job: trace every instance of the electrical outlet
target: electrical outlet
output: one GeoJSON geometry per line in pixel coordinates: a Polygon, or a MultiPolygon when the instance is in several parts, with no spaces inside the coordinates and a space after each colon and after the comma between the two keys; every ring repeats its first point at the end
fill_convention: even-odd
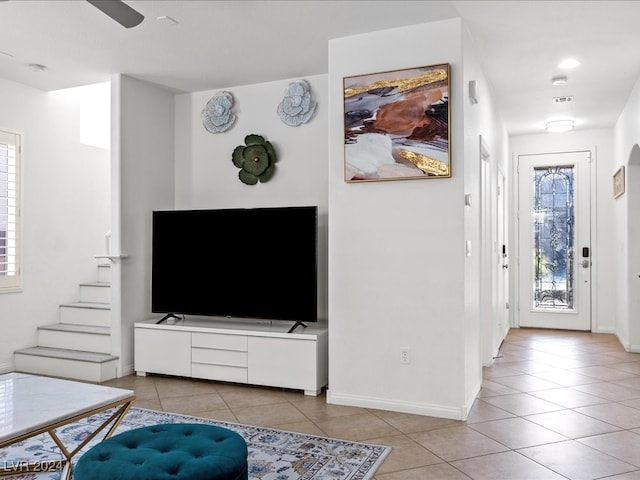
{"type": "Polygon", "coordinates": [[[400,363],[403,364],[410,364],[409,348],[401,348],[400,351],[400,363]]]}

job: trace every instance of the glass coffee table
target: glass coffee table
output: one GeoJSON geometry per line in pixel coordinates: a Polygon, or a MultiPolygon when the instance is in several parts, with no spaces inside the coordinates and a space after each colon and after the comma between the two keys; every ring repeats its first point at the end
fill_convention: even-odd
{"type": "Polygon", "coordinates": [[[0,374],[0,449],[43,433],[48,433],[62,452],[63,458],[39,462],[19,461],[8,461],[0,462],[0,475],[15,475],[30,472],[62,470],[61,479],[69,479],[71,471],[72,458],[90,441],[106,429],[105,438],[111,436],[135,400],[134,391],[49,377],[17,373],[0,374]],[[96,430],[71,450],[64,445],[54,430],[60,427],[111,409],[115,410],[101,423],[97,424],[96,430]]]}

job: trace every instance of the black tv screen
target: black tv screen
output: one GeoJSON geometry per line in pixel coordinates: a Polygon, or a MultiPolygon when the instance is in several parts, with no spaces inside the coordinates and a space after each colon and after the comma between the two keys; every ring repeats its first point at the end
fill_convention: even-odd
{"type": "Polygon", "coordinates": [[[317,322],[317,207],[312,206],[270,208],[154,211],[152,233],[152,309],[154,313],[277,320],[288,320],[298,322],[317,322]]]}

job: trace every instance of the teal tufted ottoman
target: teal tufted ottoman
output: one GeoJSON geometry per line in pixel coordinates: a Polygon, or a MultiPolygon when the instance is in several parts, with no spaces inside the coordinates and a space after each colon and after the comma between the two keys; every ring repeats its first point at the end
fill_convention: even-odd
{"type": "Polygon", "coordinates": [[[182,424],[161,424],[130,430],[113,436],[97,444],[80,457],[73,471],[73,480],[244,480],[248,479],[246,442],[239,434],[228,429],[210,425],[180,423],[182,424]]]}

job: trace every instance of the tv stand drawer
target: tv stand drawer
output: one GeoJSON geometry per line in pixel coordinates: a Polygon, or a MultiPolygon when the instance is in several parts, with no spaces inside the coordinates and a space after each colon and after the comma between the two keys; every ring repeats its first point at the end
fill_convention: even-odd
{"type": "Polygon", "coordinates": [[[203,348],[194,346],[191,351],[192,363],[199,363],[219,365],[225,365],[239,367],[247,367],[247,351],[242,351],[228,350],[209,348],[203,348]]]}
{"type": "Polygon", "coordinates": [[[192,345],[195,347],[210,348],[241,351],[247,352],[247,336],[243,335],[237,335],[213,333],[192,332],[192,345]]]}
{"type": "Polygon", "coordinates": [[[247,367],[240,367],[220,365],[216,365],[193,363],[192,366],[192,377],[211,380],[226,381],[240,383],[248,383],[247,367]]]}

